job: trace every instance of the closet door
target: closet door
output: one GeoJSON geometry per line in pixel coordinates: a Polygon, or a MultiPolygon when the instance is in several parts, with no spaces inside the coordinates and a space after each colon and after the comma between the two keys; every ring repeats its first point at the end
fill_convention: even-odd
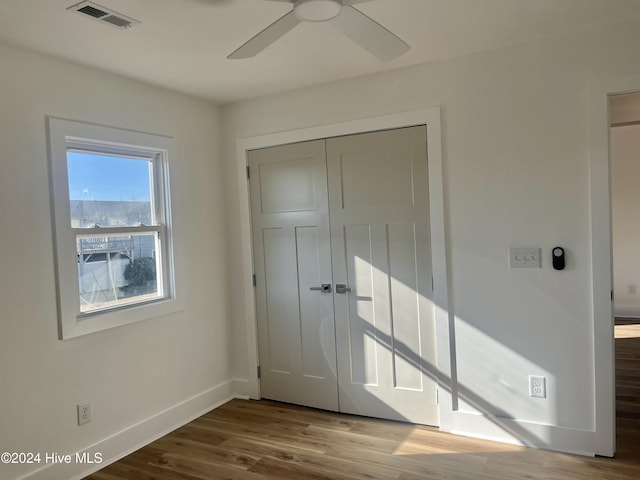
{"type": "Polygon", "coordinates": [[[436,362],[434,310],[432,300],[427,159],[426,151],[426,126],[327,139],[327,159],[332,248],[340,410],[349,413],[435,425],[439,424],[437,404],[437,385],[433,378],[436,362]]]}
{"type": "Polygon", "coordinates": [[[252,151],[249,155],[251,200],[258,328],[259,354],[261,369],[261,394],[264,398],[338,411],[334,317],[326,172],[325,141],[321,140],[252,151]]]}

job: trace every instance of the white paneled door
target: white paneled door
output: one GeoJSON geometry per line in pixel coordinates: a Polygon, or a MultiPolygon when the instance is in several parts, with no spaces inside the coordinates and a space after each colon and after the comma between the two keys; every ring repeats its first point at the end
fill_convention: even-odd
{"type": "Polygon", "coordinates": [[[259,353],[261,372],[261,395],[266,398],[331,410],[338,410],[334,314],[331,290],[332,282],[325,148],[324,140],[271,148],[250,152],[249,159],[254,258],[255,263],[259,353]],[[322,284],[327,284],[329,291],[322,291],[322,284]]]}
{"type": "Polygon", "coordinates": [[[426,127],[421,126],[300,143],[252,151],[249,155],[258,330],[262,397],[348,413],[438,425],[437,386],[432,376],[435,371],[435,332],[431,280],[426,127]]]}

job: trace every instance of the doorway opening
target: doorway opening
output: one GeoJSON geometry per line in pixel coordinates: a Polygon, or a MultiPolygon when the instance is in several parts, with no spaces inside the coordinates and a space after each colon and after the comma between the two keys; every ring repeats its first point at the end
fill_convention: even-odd
{"type": "Polygon", "coordinates": [[[611,191],[611,212],[613,275],[613,300],[616,394],[616,439],[618,456],[624,456],[638,440],[638,428],[640,424],[640,312],[640,299],[638,288],[640,281],[640,217],[637,213],[640,202],[640,118],[640,92],[634,92],[609,96],[611,191]]]}

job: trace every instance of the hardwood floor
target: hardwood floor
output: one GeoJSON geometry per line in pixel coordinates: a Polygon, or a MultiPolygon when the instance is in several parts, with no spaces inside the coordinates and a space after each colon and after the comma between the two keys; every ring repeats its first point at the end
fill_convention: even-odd
{"type": "Polygon", "coordinates": [[[617,318],[615,327],[616,359],[616,403],[617,451],[616,458],[627,459],[635,459],[636,465],[640,464],[640,319],[617,318]]]}
{"type": "Polygon", "coordinates": [[[593,478],[616,480],[640,478],[640,324],[628,321],[616,328],[617,408],[618,449],[615,459],[582,457],[473,439],[442,433],[433,428],[338,414],[268,401],[234,400],[86,478],[92,480],[256,480],[279,479],[328,480],[381,479],[407,480],[430,479],[445,480],[488,479],[497,480],[530,479],[568,480],[593,478]]]}

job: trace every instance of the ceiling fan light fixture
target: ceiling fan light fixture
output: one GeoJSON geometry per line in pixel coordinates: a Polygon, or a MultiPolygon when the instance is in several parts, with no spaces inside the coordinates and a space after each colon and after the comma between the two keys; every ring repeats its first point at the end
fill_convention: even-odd
{"type": "Polygon", "coordinates": [[[294,6],[294,14],[302,21],[321,22],[330,20],[336,17],[340,12],[342,8],[342,0],[297,0],[294,6]]]}

